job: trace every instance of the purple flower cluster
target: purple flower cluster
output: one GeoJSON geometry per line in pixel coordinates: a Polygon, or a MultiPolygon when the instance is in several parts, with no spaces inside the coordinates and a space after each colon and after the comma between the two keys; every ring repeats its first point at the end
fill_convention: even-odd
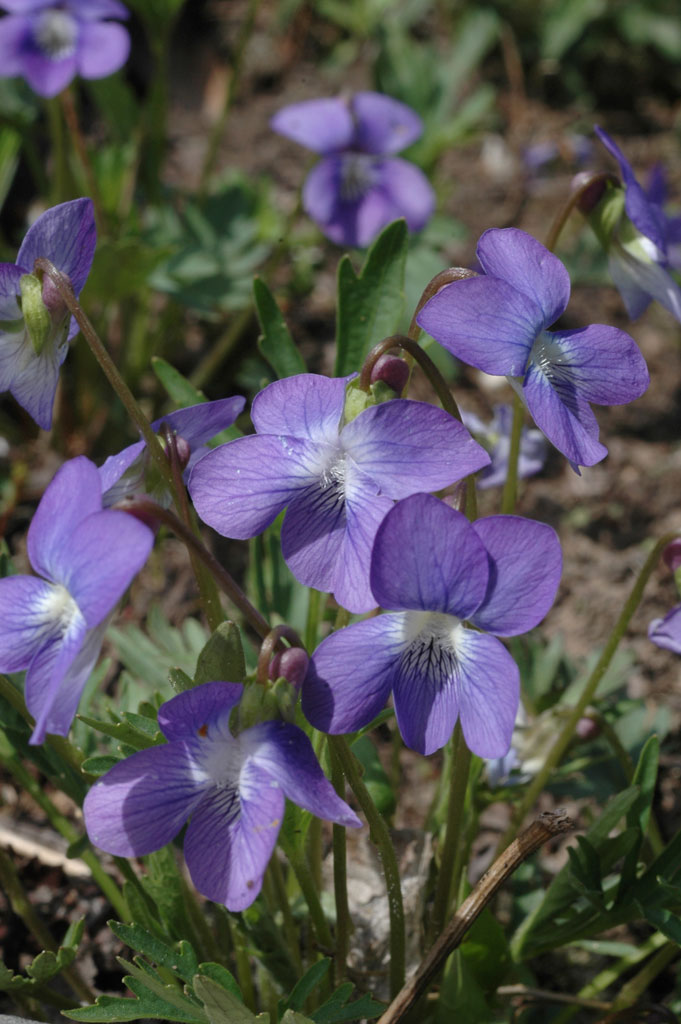
{"type": "Polygon", "coordinates": [[[47,732],[67,735],[84,686],[97,658],[110,613],[148,557],[153,543],[153,534],[145,525],[122,511],[102,509],[101,488],[98,470],[89,460],[81,456],[63,465],[47,488],[29,528],[27,542],[30,563],[39,576],[17,575],[0,580],[0,671],[11,672],[26,670],[25,701],[36,722],[30,743],[42,743],[47,732]]]}
{"type": "Polygon", "coordinates": [[[424,227],[433,212],[434,193],[427,179],[418,167],[394,155],[418,140],[423,130],[421,119],[412,109],[388,96],[374,92],[358,92],[347,98],[312,99],[285,107],[274,116],[270,125],[275,131],[323,156],[308,176],[303,189],[303,208],[330,239],[340,245],[365,247],[392,221],[404,216],[411,232],[424,227]]]}
{"type": "Polygon", "coordinates": [[[287,798],[316,815],[349,827],[360,827],[361,821],[338,795],[323,774],[306,734],[296,726],[279,721],[264,721],[234,736],[230,728],[230,714],[242,697],[242,685],[219,681],[207,683],[174,697],[159,709],[159,724],[168,742],[136,753],[112,768],[90,791],[84,803],[85,824],[92,843],[113,854],[126,857],[139,856],[161,848],[176,836],[189,817],[183,852],[195,887],[204,895],[236,912],[249,906],[260,891],[263,875],[277,840],[287,798]]]}
{"type": "Polygon", "coordinates": [[[105,78],[120,69],[127,60],[130,47],[130,38],[126,28],[109,19],[126,19],[129,11],[117,0],[2,0],[1,6],[9,13],[0,20],[0,77],[23,76],[36,93],[46,98],[54,97],[66,87],[76,75],[89,79],[105,78]]]}

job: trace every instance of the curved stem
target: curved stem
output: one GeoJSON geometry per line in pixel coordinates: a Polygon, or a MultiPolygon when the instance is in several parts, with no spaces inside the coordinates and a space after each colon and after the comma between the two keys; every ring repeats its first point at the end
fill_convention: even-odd
{"type": "Polygon", "coordinates": [[[458,866],[458,878],[454,870],[457,851],[462,841],[462,822],[471,758],[471,754],[463,736],[460,721],[457,721],[452,738],[452,751],[450,765],[449,794],[445,832],[445,839],[442,847],[437,884],[427,937],[427,948],[432,945],[441,932],[448,914],[452,898],[458,891],[462,862],[458,866]]]}
{"type": "Polygon", "coordinates": [[[279,842],[292,868],[308,907],[319,945],[325,952],[333,949],[333,941],[329,925],[324,913],[319,897],[314,879],[311,872],[303,849],[286,839],[282,831],[279,837],[279,842]]]}
{"type": "Polygon", "coordinates": [[[503,850],[514,836],[519,824],[533,805],[552,773],[559,763],[573,737],[577,723],[592,700],[642,597],[644,589],[659,559],[661,552],[671,540],[680,535],[676,531],[658,540],[643,566],[606,644],[591,674],[587,680],[581,695],[569,714],[542,767],[528,787],[522,800],[518,805],[511,824],[499,843],[498,850],[503,850]]]}
{"type": "Polygon", "coordinates": [[[619,185],[619,179],[610,172],[599,172],[585,178],[581,186],[574,190],[556,216],[549,231],[545,245],[551,252],[555,251],[558,240],[572,212],[579,204],[585,196],[587,192],[602,183],[604,187],[609,182],[619,185]]]}
{"type": "Polygon", "coordinates": [[[405,922],[399,871],[395,852],[386,822],[376,807],[362,779],[358,764],[348,745],[347,740],[342,736],[328,736],[329,746],[337,756],[345,776],[370,826],[371,838],[377,847],[385,876],[388,900],[390,921],[390,996],[394,997],[404,984],[406,951],[405,922]]]}
{"type": "MultiPolygon", "coordinates": [[[[346,831],[344,827],[333,823],[333,868],[336,915],[335,986],[341,984],[345,979],[350,936],[352,925],[348,901],[346,831]]],[[[330,746],[331,780],[337,793],[343,798],[345,779],[341,762],[335,749],[330,746]]]]}
{"type": "Polygon", "coordinates": [[[374,365],[380,356],[393,348],[400,348],[409,353],[421,367],[435,390],[443,407],[448,413],[461,422],[461,415],[447,384],[434,363],[416,341],[406,335],[396,334],[384,339],[371,349],[365,360],[360,374],[359,383],[360,388],[365,391],[369,391],[371,372],[374,365]]]}

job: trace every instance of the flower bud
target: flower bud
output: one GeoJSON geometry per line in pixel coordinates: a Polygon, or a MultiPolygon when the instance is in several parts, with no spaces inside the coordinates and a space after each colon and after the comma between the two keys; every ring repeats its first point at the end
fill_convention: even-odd
{"type": "Polygon", "coordinates": [[[306,674],[309,661],[308,655],[302,648],[292,647],[274,654],[269,667],[269,677],[272,681],[283,677],[289,684],[297,689],[301,687],[306,674]]]}
{"type": "Polygon", "coordinates": [[[578,738],[582,740],[589,740],[594,739],[600,734],[601,730],[599,724],[591,717],[585,716],[579,719],[575,727],[575,733],[578,738]]]}
{"type": "Polygon", "coordinates": [[[370,381],[372,385],[380,381],[385,382],[397,395],[401,394],[407,383],[409,376],[409,366],[402,358],[385,353],[378,358],[371,371],[370,381]]]}
{"type": "Polygon", "coordinates": [[[665,563],[672,572],[676,573],[677,569],[681,568],[681,537],[672,540],[663,551],[662,556],[665,563]]]}
{"type": "Polygon", "coordinates": [[[600,201],[603,196],[607,186],[607,180],[602,175],[587,171],[582,171],[575,175],[572,181],[572,194],[579,192],[577,207],[584,215],[590,214],[600,201]]]}

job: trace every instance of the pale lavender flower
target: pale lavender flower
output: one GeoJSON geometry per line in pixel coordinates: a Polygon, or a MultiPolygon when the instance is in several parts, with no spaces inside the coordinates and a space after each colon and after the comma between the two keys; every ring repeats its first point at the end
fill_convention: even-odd
{"type": "Polygon", "coordinates": [[[607,456],[607,449],[598,439],[599,427],[589,403],[609,405],[626,403],[642,395],[650,382],[646,364],[636,343],[626,332],[600,323],[579,329],[548,331],[565,309],[570,295],[570,277],[559,259],[531,236],[516,228],[486,230],[478,242],[477,255],[484,274],[448,284],[424,305],[417,317],[420,326],[461,360],[493,375],[507,375],[527,406],[536,423],[550,441],[576,467],[593,465],[607,456]]]}
{"type": "Polygon", "coordinates": [[[139,752],[113,766],[89,791],[83,807],[86,827],[92,843],[110,853],[125,857],[141,856],[161,848],[176,836],[189,817],[183,851],[194,886],[205,896],[235,912],[249,907],[260,891],[264,872],[274,849],[284,813],[285,797],[319,817],[353,828],[362,824],[324,776],[307,736],[299,727],[279,721],[264,721],[235,735],[230,730],[230,714],[242,696],[242,685],[216,681],[183,692],[161,706],[157,719],[168,742],[139,752]]]}
{"type": "Polygon", "coordinates": [[[302,374],[273,382],[254,398],[251,414],[257,433],[236,440],[210,451],[196,465],[189,480],[189,490],[200,518],[227,538],[246,539],[261,533],[287,507],[281,531],[282,554],[293,575],[304,585],[333,593],[339,603],[352,612],[366,612],[376,605],[369,584],[369,555],[378,526],[394,501],[416,492],[440,490],[489,463],[489,457],[460,423],[440,409],[422,402],[396,399],[368,407],[348,423],[343,423],[347,379],[302,374]]]}
{"type": "Polygon", "coordinates": [[[561,573],[562,559],[559,541],[551,527],[516,516],[494,516],[472,522],[434,496],[418,493],[393,506],[378,529],[371,559],[371,586],[377,604],[390,611],[330,634],[313,653],[302,691],[302,711],[316,728],[333,734],[353,732],[371,723],[392,693],[397,723],[406,745],[426,755],[447,743],[459,718],[468,748],[483,758],[505,757],[510,745],[519,702],[519,669],[497,636],[515,636],[536,626],[552,606],[561,573]]]}
{"type": "Polygon", "coordinates": [[[138,520],[119,510],[102,510],[98,469],[87,459],[81,456],[64,464],[46,490],[29,527],[27,542],[29,560],[38,576],[16,575],[0,580],[0,672],[26,671],[25,702],[36,722],[30,743],[41,743],[47,732],[67,735],[82,692],[99,652],[107,618],[149,555],[153,542],[153,533],[138,520]]]}
{"type": "Polygon", "coordinates": [[[648,630],[649,639],[658,646],[681,655],[681,605],[677,605],[662,618],[656,618],[650,622],[648,630]]]}
{"type": "MultiPolygon", "coordinates": [[[[482,489],[503,485],[507,479],[513,413],[511,405],[501,404],[494,407],[492,422],[484,423],[477,415],[462,410],[462,421],[476,439],[491,455],[491,464],[483,468],[477,478],[477,484],[482,489]]],[[[521,434],[520,448],[518,460],[518,477],[526,478],[540,472],[545,463],[547,448],[545,437],[539,430],[523,427],[521,434]]]]}
{"type": "Polygon", "coordinates": [[[287,106],[278,112],[271,121],[272,129],[323,156],[309,174],[303,188],[303,208],[330,239],[340,245],[367,246],[390,221],[404,217],[410,231],[419,231],[427,223],[434,209],[434,193],[423,172],[413,164],[394,155],[419,138],[423,130],[421,119],[412,109],[390,97],[376,92],[358,92],[347,98],[314,99],[287,106]]]}
{"type": "Polygon", "coordinates": [[[81,198],[49,209],[39,217],[27,232],[14,264],[0,263],[0,392],[9,390],[41,428],[50,429],[54,402],[60,367],[67,355],[69,343],[79,329],[49,279],[40,282],[33,269],[36,258],[46,258],[68,277],[76,295],[80,293],[88,276],[95,250],[96,230],[91,199],[81,198]]]}
{"type": "Polygon", "coordinates": [[[76,75],[89,79],[105,78],[121,68],[128,58],[131,40],[126,29],[110,19],[126,19],[130,12],[117,0],[1,0],[0,6],[9,12],[0,22],[0,77],[23,76],[36,93],[46,98],[54,97],[66,87],[76,75]]]}

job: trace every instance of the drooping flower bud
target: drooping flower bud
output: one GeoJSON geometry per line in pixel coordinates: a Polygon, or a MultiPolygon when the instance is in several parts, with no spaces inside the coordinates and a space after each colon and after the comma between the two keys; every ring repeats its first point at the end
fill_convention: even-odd
{"type": "Polygon", "coordinates": [[[289,684],[298,689],[302,684],[306,674],[309,661],[309,657],[303,649],[298,647],[292,647],[274,654],[269,667],[269,677],[272,681],[283,677],[289,684]]]}
{"type": "Polygon", "coordinates": [[[385,353],[378,358],[372,369],[370,379],[372,385],[380,381],[388,385],[397,395],[401,395],[407,383],[409,376],[409,367],[404,359],[385,353]]]}

